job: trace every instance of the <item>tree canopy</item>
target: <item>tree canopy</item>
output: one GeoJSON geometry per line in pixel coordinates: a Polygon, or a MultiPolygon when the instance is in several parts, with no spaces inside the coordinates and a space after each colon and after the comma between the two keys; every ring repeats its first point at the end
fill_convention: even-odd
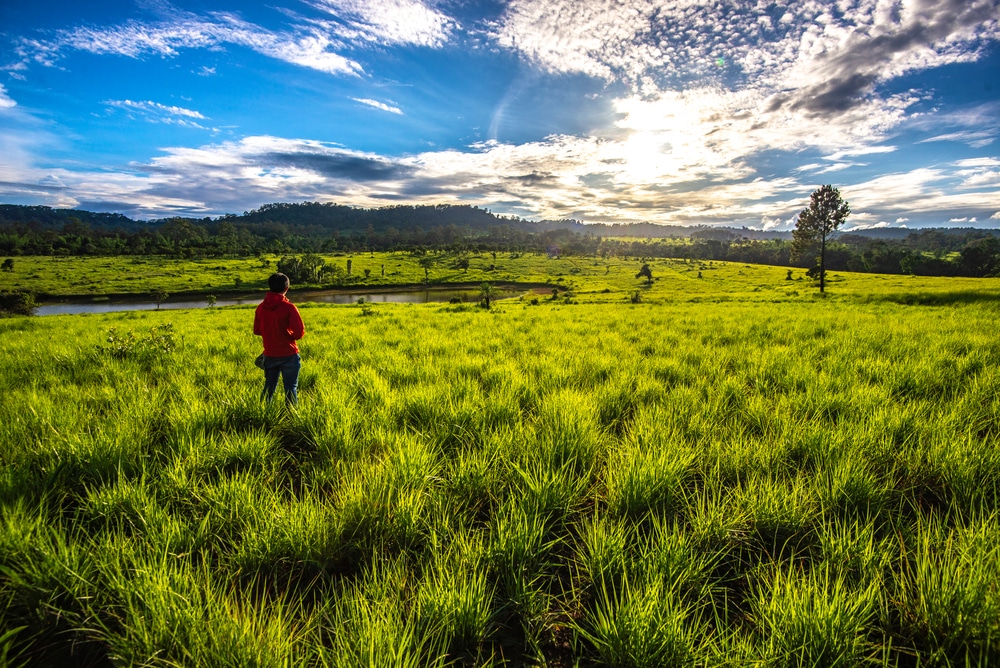
{"type": "Polygon", "coordinates": [[[818,273],[820,281],[820,293],[824,292],[825,285],[826,255],[828,237],[844,223],[851,211],[849,204],[843,200],[838,189],[831,185],[823,185],[811,194],[810,205],[799,214],[793,234],[793,251],[804,255],[811,252],[818,245],[818,273]]]}

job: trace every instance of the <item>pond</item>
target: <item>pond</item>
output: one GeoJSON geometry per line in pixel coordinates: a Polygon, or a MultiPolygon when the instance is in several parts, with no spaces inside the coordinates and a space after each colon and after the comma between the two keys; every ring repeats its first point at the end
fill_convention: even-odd
{"type": "MultiPolygon", "coordinates": [[[[290,293],[289,298],[296,303],[355,304],[361,299],[371,303],[416,303],[449,302],[456,299],[466,303],[479,302],[479,288],[434,288],[414,290],[382,291],[315,291],[290,293]]],[[[48,315],[102,313],[137,310],[157,310],[157,303],[147,300],[114,299],[114,300],[67,301],[55,303],[43,303],[35,310],[36,316],[48,315]]],[[[549,290],[544,288],[522,288],[507,286],[497,288],[497,299],[510,299],[532,292],[547,294],[549,290]]],[[[208,306],[206,299],[189,299],[182,301],[166,301],[160,304],[159,310],[204,308],[208,306]]],[[[231,299],[218,299],[215,306],[255,305],[261,302],[262,295],[251,298],[231,299]]]]}

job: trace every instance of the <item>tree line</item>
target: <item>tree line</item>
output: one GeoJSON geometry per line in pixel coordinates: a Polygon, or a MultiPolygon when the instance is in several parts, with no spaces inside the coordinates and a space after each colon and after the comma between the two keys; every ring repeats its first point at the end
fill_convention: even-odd
{"type": "MultiPolygon", "coordinates": [[[[377,251],[517,252],[555,255],[716,260],[806,268],[814,268],[816,258],[798,250],[790,238],[760,238],[762,234],[731,228],[700,228],[680,235],[677,228],[665,228],[662,238],[627,237],[619,233],[622,226],[585,226],[575,221],[530,221],[500,216],[472,206],[398,206],[364,210],[335,204],[269,204],[241,215],[231,214],[213,219],[171,218],[147,222],[135,221],[119,214],[95,214],[83,211],[0,205],[0,255],[11,257],[26,255],[67,255],[80,256],[155,255],[185,258],[377,251]]],[[[825,270],[948,276],[990,276],[1000,274],[1000,241],[995,230],[955,230],[930,229],[911,232],[903,238],[873,238],[861,232],[831,234],[824,242],[825,270]]]]}

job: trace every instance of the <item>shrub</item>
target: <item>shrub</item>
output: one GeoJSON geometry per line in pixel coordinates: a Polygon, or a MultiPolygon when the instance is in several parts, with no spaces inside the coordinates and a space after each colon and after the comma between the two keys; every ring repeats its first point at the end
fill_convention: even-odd
{"type": "Polygon", "coordinates": [[[146,360],[170,353],[175,349],[174,330],[172,323],[167,323],[161,326],[153,327],[146,333],[137,333],[131,329],[127,334],[120,334],[116,328],[109,329],[106,346],[98,346],[98,352],[119,359],[141,359],[146,360]]]}
{"type": "Polygon", "coordinates": [[[0,292],[0,314],[32,316],[37,308],[37,303],[34,297],[31,293],[16,291],[6,292],[0,292]]]}

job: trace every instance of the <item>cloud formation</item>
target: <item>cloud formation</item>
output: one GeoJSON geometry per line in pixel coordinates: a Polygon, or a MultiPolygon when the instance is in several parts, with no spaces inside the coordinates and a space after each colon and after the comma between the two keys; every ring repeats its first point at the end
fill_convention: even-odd
{"type": "Polygon", "coordinates": [[[336,52],[343,45],[316,28],[302,28],[293,32],[273,32],[244,21],[232,14],[216,13],[208,17],[187,16],[154,24],[131,21],[117,26],[95,27],[88,26],[59,31],[53,40],[22,39],[16,50],[24,62],[34,62],[51,66],[56,64],[67,50],[140,58],[146,55],[175,56],[182,50],[212,48],[228,45],[242,46],[272,58],[334,75],[359,75],[363,70],[362,65],[336,52]]]}
{"type": "MultiPolygon", "coordinates": [[[[34,181],[0,184],[0,195],[35,192],[54,205],[76,206],[83,202],[133,202],[130,215],[160,217],[177,214],[200,216],[245,210],[274,201],[329,201],[362,207],[379,207],[393,202],[503,204],[506,212],[533,219],[577,218],[592,221],[643,221],[676,224],[732,224],[771,229],[789,229],[815,185],[789,177],[761,178],[749,173],[714,180],[705,175],[690,183],[669,178],[673,165],[651,163],[627,141],[554,135],[543,141],[517,145],[487,142],[466,150],[431,151],[393,159],[312,140],[255,136],[193,148],[173,148],[149,162],[115,173],[33,169],[22,173],[22,178],[34,174],[34,181]],[[640,180],[633,177],[646,169],[658,170],[640,180]]],[[[890,218],[905,221],[914,216],[945,221],[957,217],[984,219],[1000,208],[1000,190],[983,190],[972,183],[971,174],[995,171],[993,165],[976,163],[936,169],[920,168],[843,186],[842,191],[856,213],[851,218],[853,227],[870,226],[890,218]],[[956,172],[968,171],[966,182],[956,181],[956,172]]]]}
{"type": "Polygon", "coordinates": [[[359,62],[343,54],[353,45],[412,45],[438,48],[444,45],[459,25],[455,20],[417,0],[306,0],[314,7],[328,16],[328,20],[299,20],[286,31],[273,31],[246,21],[234,13],[216,12],[205,15],[177,12],[169,20],[151,23],[134,20],[111,26],[85,26],[58,31],[53,39],[21,39],[15,49],[22,61],[7,68],[23,70],[29,62],[52,66],[59,61],[67,50],[140,58],[146,55],[175,57],[181,50],[215,48],[227,45],[242,46],[272,58],[333,75],[357,76],[365,71],[359,62]]]}
{"type": "Polygon", "coordinates": [[[337,19],[335,23],[326,24],[336,35],[349,42],[368,42],[386,45],[412,45],[438,48],[444,45],[459,26],[458,22],[452,18],[418,0],[312,0],[309,4],[337,19]]]}
{"type": "MultiPolygon", "coordinates": [[[[1000,103],[949,108],[945,113],[931,107],[929,92],[897,84],[901,77],[940,66],[973,61],[1000,37],[1000,0],[805,0],[706,2],[691,0],[509,0],[491,20],[460,20],[450,15],[472,5],[414,0],[303,0],[281,11],[283,24],[267,29],[234,13],[173,12],[166,20],[77,27],[17,41],[18,62],[5,67],[12,76],[23,77],[29,63],[60,67],[69,53],[172,58],[185,50],[243,47],[279,61],[364,84],[379,76],[377,54],[402,46],[405,52],[453,47],[472,35],[483,50],[516,55],[542,84],[586,76],[603,82],[609,122],[577,134],[554,134],[515,145],[496,141],[498,120],[512,100],[501,98],[488,134],[494,140],[419,153],[378,154],[323,142],[258,134],[223,143],[163,148],[157,157],[144,156],[112,178],[100,179],[99,171],[36,170],[23,150],[0,192],[38,191],[61,201],[134,202],[150,215],[220,213],[280,200],[332,200],[360,206],[378,206],[391,201],[476,203],[533,218],[747,224],[768,228],[788,227],[818,179],[830,174],[845,183],[858,225],[879,225],[921,214],[981,220],[1000,208],[1000,164],[952,160],[873,175],[863,170],[905,148],[898,140],[903,130],[919,131],[924,144],[956,143],[977,150],[996,141],[1000,103]],[[781,171],[765,166],[777,156],[789,163],[781,171]]],[[[109,99],[106,108],[141,120],[205,129],[201,112],[148,100],[109,99]]],[[[365,116],[427,127],[412,96],[405,109],[366,91],[348,99],[382,113],[365,116]]],[[[15,103],[0,84],[0,112],[15,103]]]]}
{"type": "Polygon", "coordinates": [[[192,129],[217,131],[217,129],[206,127],[197,121],[210,120],[199,112],[178,106],[166,105],[152,101],[136,101],[125,99],[127,100],[108,100],[103,103],[109,111],[116,110],[124,111],[130,118],[143,120],[152,123],[159,123],[178,126],[192,129]]]}
{"type": "Polygon", "coordinates": [[[16,106],[16,102],[11,98],[9,96],[3,84],[0,84],[0,109],[10,108],[16,106]]]}
{"type": "Polygon", "coordinates": [[[402,110],[397,106],[391,105],[369,98],[351,98],[356,102],[377,109],[391,113],[401,115],[403,114],[402,110]]]}

